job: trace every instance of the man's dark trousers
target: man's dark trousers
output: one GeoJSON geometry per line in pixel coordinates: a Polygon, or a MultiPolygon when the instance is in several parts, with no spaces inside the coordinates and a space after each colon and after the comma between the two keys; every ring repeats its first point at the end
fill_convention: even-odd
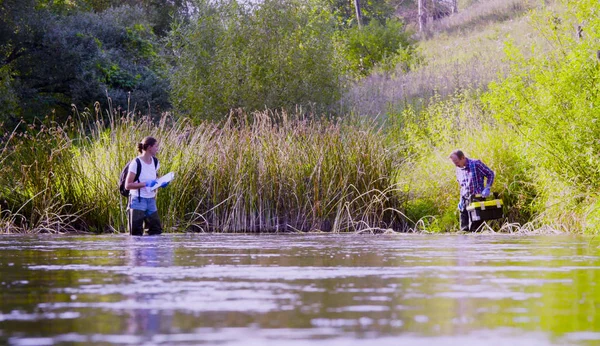
{"type": "Polygon", "coordinates": [[[460,210],[460,230],[463,231],[476,232],[481,225],[482,225],[483,221],[481,220],[475,221],[471,221],[469,216],[469,212],[466,209],[469,203],[469,199],[462,198],[463,209],[460,210]]]}

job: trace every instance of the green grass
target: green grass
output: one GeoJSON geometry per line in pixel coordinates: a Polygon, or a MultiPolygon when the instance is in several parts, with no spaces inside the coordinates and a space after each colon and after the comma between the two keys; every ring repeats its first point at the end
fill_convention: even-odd
{"type": "MultiPolygon", "coordinates": [[[[164,115],[156,122],[110,113],[106,122],[82,114],[83,119],[65,124],[38,123],[5,132],[0,149],[0,232],[125,231],[125,199],[118,194],[117,181],[121,168],[136,155],[135,144],[149,134],[161,140],[161,172],[175,171],[177,179],[158,195],[159,211],[168,232],[261,232],[280,231],[383,232],[389,230],[435,232],[457,230],[458,188],[448,154],[455,149],[463,149],[469,157],[481,159],[498,174],[493,191],[500,192],[506,206],[507,222],[494,225],[494,231],[531,233],[564,231],[597,233],[600,222],[597,184],[595,108],[586,112],[587,103],[577,102],[584,94],[593,106],[595,101],[596,57],[587,51],[597,46],[597,35],[588,40],[559,41],[572,34],[573,21],[558,3],[551,14],[537,9],[526,14],[516,7],[502,7],[498,1],[488,1],[515,18],[481,10],[479,16],[458,20],[420,43],[425,63],[407,74],[370,76],[350,91],[345,100],[356,113],[370,115],[337,121],[314,119],[288,113],[233,114],[226,122],[193,124],[164,115]],[[578,158],[566,175],[563,164],[538,144],[554,137],[553,145],[568,157],[578,158]],[[523,56],[509,63],[504,53],[508,40],[523,56]],[[507,75],[511,77],[494,93],[488,91],[488,83],[507,75]],[[552,28],[553,18],[562,17],[562,28],[552,28]],[[381,128],[373,118],[387,120],[381,128]],[[474,23],[477,30],[467,30],[474,23]]],[[[598,28],[589,24],[587,34],[598,28]]],[[[586,0],[589,9],[598,4],[586,0]]]]}
{"type": "Polygon", "coordinates": [[[542,54],[551,48],[549,41],[535,29],[537,24],[531,20],[543,7],[560,8],[560,4],[552,2],[545,6],[538,0],[519,1],[489,0],[474,3],[454,15],[439,21],[434,25],[427,38],[420,38],[417,50],[421,57],[422,63],[405,74],[399,69],[394,73],[375,73],[355,84],[344,97],[344,104],[357,113],[371,116],[393,112],[401,112],[408,105],[422,106],[435,95],[447,97],[460,90],[471,89],[485,90],[490,82],[497,80],[508,72],[509,66],[504,54],[505,44],[510,41],[518,48],[529,54],[542,54]]]}
{"type": "Polygon", "coordinates": [[[452,24],[462,29],[440,31],[420,44],[425,62],[421,67],[404,76],[380,79],[381,85],[375,85],[376,75],[365,82],[366,90],[380,99],[367,98],[362,105],[386,113],[392,126],[389,130],[398,143],[402,143],[410,159],[399,170],[399,181],[410,194],[406,213],[413,219],[420,217],[430,223],[429,228],[446,229],[454,224],[450,217],[457,201],[452,192],[451,174],[446,169],[447,155],[454,149],[463,149],[468,156],[481,159],[498,173],[494,190],[499,191],[507,206],[508,219],[530,230],[552,230],[597,233],[600,223],[597,187],[598,183],[597,112],[597,73],[598,22],[589,19],[598,9],[598,2],[585,0],[577,3],[562,2],[535,9],[508,22],[493,20],[487,25],[482,21],[478,32],[465,30],[460,22],[452,24]],[[415,95],[395,93],[399,84],[412,87],[415,95]],[[577,39],[574,28],[583,22],[584,36],[577,39]],[[492,74],[480,80],[480,69],[492,74]],[[434,79],[419,73],[427,70],[434,79]],[[441,85],[447,86],[443,91],[437,88],[441,85]]]}
{"type": "Polygon", "coordinates": [[[18,229],[25,232],[56,231],[74,229],[107,232],[125,232],[125,199],[118,194],[117,181],[122,167],[136,156],[136,142],[150,134],[160,140],[161,174],[174,170],[176,178],[168,188],[160,191],[157,198],[160,214],[167,231],[269,232],[274,231],[379,231],[392,227],[407,227],[406,221],[396,209],[402,197],[390,182],[391,169],[401,156],[385,147],[385,138],[375,126],[370,124],[307,119],[286,113],[276,114],[266,113],[234,114],[223,124],[205,123],[195,126],[185,120],[175,121],[166,115],[156,125],[147,119],[114,118],[106,122],[93,122],[86,129],[81,124],[53,125],[31,137],[36,130],[32,128],[8,142],[11,147],[3,157],[7,164],[2,166],[2,185],[15,187],[1,192],[7,208],[2,217],[2,232],[13,232],[18,229]]]}

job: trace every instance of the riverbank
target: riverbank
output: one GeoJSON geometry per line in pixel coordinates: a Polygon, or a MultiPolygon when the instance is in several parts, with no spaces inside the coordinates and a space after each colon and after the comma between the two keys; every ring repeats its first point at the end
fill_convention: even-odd
{"type": "MultiPolygon", "coordinates": [[[[356,232],[363,233],[456,231],[458,217],[455,206],[458,193],[453,164],[445,157],[437,157],[427,163],[414,161],[413,153],[401,143],[393,126],[384,128],[364,119],[338,121],[308,118],[295,114],[266,112],[250,114],[233,114],[226,122],[195,125],[184,119],[176,120],[166,114],[156,122],[147,118],[119,117],[114,114],[106,121],[73,121],[63,125],[49,123],[21,124],[5,142],[2,155],[0,231],[4,233],[72,232],[119,233],[126,232],[126,200],[118,192],[118,177],[123,166],[136,156],[136,143],[145,136],[152,135],[160,140],[161,173],[174,172],[176,177],[168,188],[159,190],[157,204],[166,232],[356,232]]],[[[491,231],[506,232],[529,231],[544,228],[540,222],[521,219],[519,190],[514,190],[514,172],[505,168],[512,158],[499,155],[487,159],[498,174],[495,187],[506,203],[506,219],[492,223],[491,231]]]]}

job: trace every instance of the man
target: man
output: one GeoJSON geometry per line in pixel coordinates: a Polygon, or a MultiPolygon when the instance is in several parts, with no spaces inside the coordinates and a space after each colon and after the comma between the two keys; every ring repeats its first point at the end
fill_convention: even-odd
{"type": "Polygon", "coordinates": [[[486,199],[490,194],[490,189],[494,181],[495,173],[479,160],[471,159],[467,158],[461,150],[456,150],[451,153],[449,157],[456,167],[456,174],[457,180],[460,186],[460,201],[458,206],[460,213],[460,223],[461,231],[476,231],[483,222],[480,220],[471,222],[466,208],[470,202],[470,197],[479,194],[486,199]],[[484,177],[486,181],[484,186],[484,177]]]}

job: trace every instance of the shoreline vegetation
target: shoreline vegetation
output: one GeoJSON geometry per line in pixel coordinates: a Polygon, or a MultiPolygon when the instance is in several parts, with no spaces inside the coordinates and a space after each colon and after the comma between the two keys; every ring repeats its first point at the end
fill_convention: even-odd
{"type": "Polygon", "coordinates": [[[83,123],[71,121],[66,124],[32,124],[23,132],[15,132],[7,142],[1,156],[4,197],[0,228],[5,233],[42,230],[55,232],[82,230],[98,232],[126,232],[125,210],[126,200],[116,193],[118,175],[122,167],[136,155],[135,142],[147,133],[152,133],[161,143],[160,159],[162,173],[173,171],[177,178],[156,198],[166,230],[241,232],[306,231],[313,230],[334,231],[357,231],[406,228],[405,219],[397,208],[405,198],[390,181],[395,159],[380,131],[372,124],[357,125],[334,120],[314,120],[285,113],[260,112],[252,114],[234,113],[223,123],[203,123],[195,126],[186,120],[177,121],[165,114],[157,123],[148,118],[112,117],[106,122],[99,120],[84,128],[83,123]]]}
{"type": "MultiPolygon", "coordinates": [[[[161,140],[161,173],[173,171],[177,178],[157,196],[157,201],[166,232],[351,232],[360,233],[435,232],[452,230],[456,193],[453,168],[444,157],[432,164],[427,176],[419,176],[419,163],[411,160],[405,148],[397,144],[397,134],[369,119],[361,118],[339,120],[319,119],[283,112],[232,113],[223,123],[208,122],[197,125],[186,119],[176,120],[167,114],[155,121],[147,117],[134,118],[131,114],[118,114],[113,110],[107,121],[84,112],[79,119],[56,125],[48,119],[31,124],[20,124],[5,141],[0,152],[1,176],[0,233],[62,233],[67,232],[126,233],[126,200],[118,192],[118,176],[122,167],[136,155],[135,142],[149,132],[161,140]],[[429,178],[444,186],[427,186],[429,178]],[[441,189],[438,194],[427,196],[432,188],[441,189]]],[[[514,221],[519,215],[509,212],[503,224],[495,221],[481,231],[516,233],[557,232],[552,226],[528,222],[522,225],[514,221]]],[[[503,194],[510,196],[511,192],[505,188],[503,194]]]]}
{"type": "MultiPolygon", "coordinates": [[[[564,1],[468,1],[474,12],[449,17],[431,26],[410,51],[410,66],[398,64],[395,70],[375,65],[368,75],[354,80],[339,100],[340,113],[329,113],[310,106],[289,108],[294,95],[289,95],[288,110],[245,111],[234,107],[226,119],[203,118],[191,107],[145,116],[116,107],[103,112],[99,103],[90,111],[76,112],[66,121],[58,115],[39,119],[0,124],[0,233],[126,232],[125,199],[118,194],[117,181],[121,168],[136,155],[135,144],[149,134],[161,142],[161,174],[174,170],[177,178],[156,197],[166,232],[343,232],[368,233],[457,231],[458,188],[448,154],[457,147],[470,157],[483,160],[497,175],[492,191],[499,193],[505,204],[505,219],[491,223],[483,232],[522,233],[599,233],[600,224],[600,22],[593,15],[600,11],[598,0],[564,1]]],[[[179,101],[206,106],[205,101],[190,99],[187,94],[208,98],[221,105],[246,99],[232,92],[229,98],[213,98],[214,94],[194,94],[190,90],[222,91],[221,80],[208,78],[213,89],[181,84],[179,101]]],[[[295,77],[301,95],[315,86],[295,77]]],[[[238,82],[248,82],[252,69],[240,68],[238,82]]],[[[192,82],[202,59],[180,80],[192,82]]],[[[281,77],[281,90],[288,90],[289,80],[281,77]]],[[[277,97],[279,87],[264,92],[277,97]]],[[[350,41],[364,39],[358,30],[350,41]]],[[[302,77],[293,68],[287,76],[302,77]]],[[[263,87],[263,78],[249,84],[263,87]]],[[[231,69],[212,66],[223,73],[231,69]]],[[[322,83],[320,73],[311,76],[322,83]]],[[[306,32],[307,38],[320,31],[306,32]]],[[[193,58],[196,50],[185,51],[193,58]]],[[[383,30],[374,24],[370,30],[383,30]]]]}

